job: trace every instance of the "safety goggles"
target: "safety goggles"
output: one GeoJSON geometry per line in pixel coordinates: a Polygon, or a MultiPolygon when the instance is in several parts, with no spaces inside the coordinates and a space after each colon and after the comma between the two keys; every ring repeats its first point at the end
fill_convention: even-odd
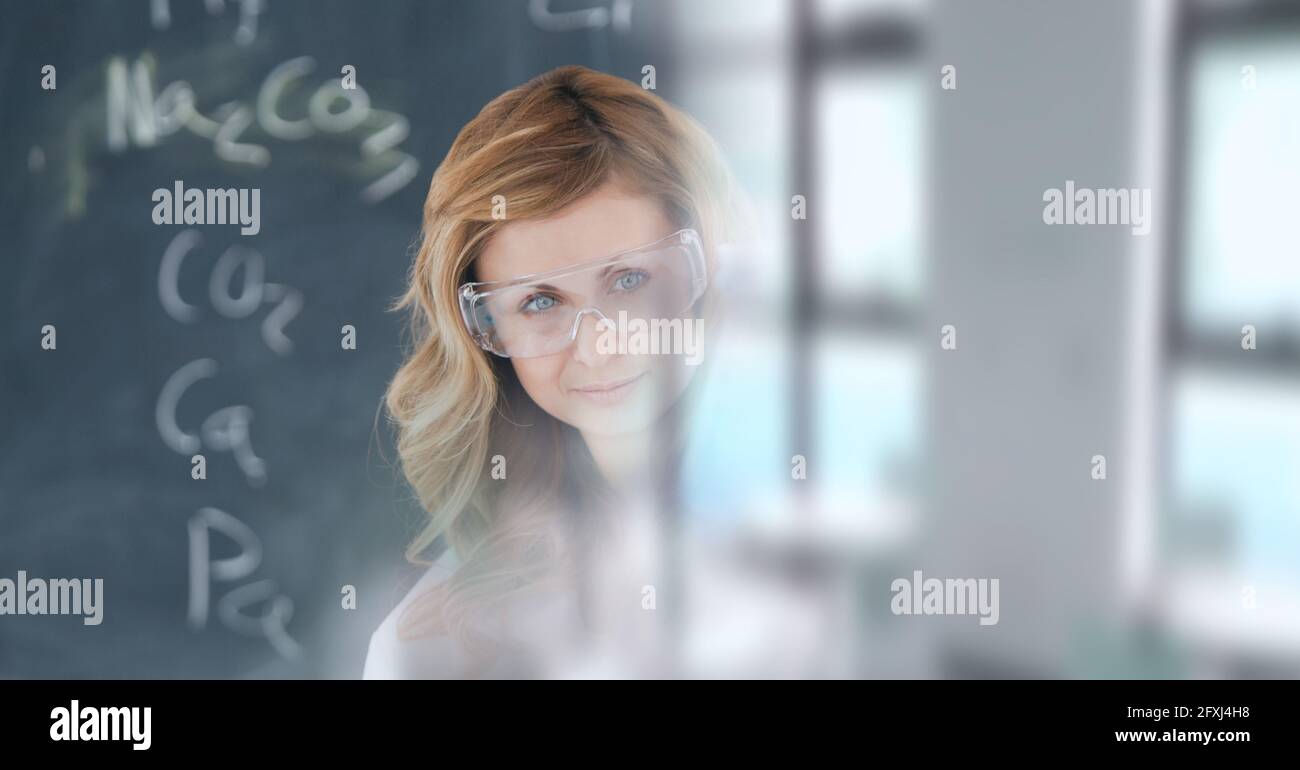
{"type": "Polygon", "coordinates": [[[462,316],[471,335],[482,348],[499,356],[522,358],[544,356],[564,350],[575,340],[584,316],[588,315],[614,322],[627,318],[654,319],[675,317],[691,308],[703,295],[708,283],[702,240],[694,230],[684,229],[653,243],[592,262],[496,282],[474,282],[463,284],[458,292],[462,316]]]}

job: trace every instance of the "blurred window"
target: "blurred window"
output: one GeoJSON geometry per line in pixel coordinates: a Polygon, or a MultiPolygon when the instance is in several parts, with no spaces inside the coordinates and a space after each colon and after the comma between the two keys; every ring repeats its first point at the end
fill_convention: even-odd
{"type": "Polygon", "coordinates": [[[807,457],[809,487],[819,508],[857,518],[907,498],[919,452],[921,382],[915,324],[923,294],[922,237],[924,90],[919,67],[923,4],[904,0],[768,0],[761,2],[677,3],[685,73],[679,102],[717,138],[753,204],[767,248],[746,258],[730,311],[729,334],[737,341],[724,366],[711,367],[702,420],[707,434],[729,438],[705,444],[692,464],[695,492],[706,497],[721,479],[734,479],[752,504],[798,514],[787,498],[793,453],[807,457]],[[807,220],[792,217],[794,195],[805,197],[807,220]]]}
{"type": "MultiPolygon", "coordinates": [[[[1300,597],[1300,225],[1300,5],[1240,2],[1231,6],[1192,5],[1183,19],[1180,40],[1184,138],[1181,155],[1181,200],[1170,319],[1169,500],[1161,532],[1163,564],[1187,576],[1229,575],[1240,588],[1186,602],[1207,617],[1232,619],[1239,625],[1243,606],[1268,619],[1300,597]],[[1246,325],[1254,328],[1255,350],[1243,349],[1246,325]]],[[[1282,624],[1256,623],[1266,635],[1276,635],[1282,624]]]]}

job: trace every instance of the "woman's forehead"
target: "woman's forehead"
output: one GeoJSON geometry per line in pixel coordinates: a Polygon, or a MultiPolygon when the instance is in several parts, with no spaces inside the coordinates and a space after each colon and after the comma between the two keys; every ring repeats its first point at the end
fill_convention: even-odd
{"type": "Polygon", "coordinates": [[[480,281],[498,281],[600,260],[611,255],[656,241],[672,233],[671,223],[656,201],[651,198],[627,194],[610,185],[606,185],[549,218],[509,222],[498,230],[487,243],[476,265],[476,279],[480,281]]]}

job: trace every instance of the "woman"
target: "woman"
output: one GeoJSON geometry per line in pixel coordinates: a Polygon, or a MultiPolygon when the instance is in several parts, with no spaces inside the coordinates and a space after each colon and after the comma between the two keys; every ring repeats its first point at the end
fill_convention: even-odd
{"type": "Polygon", "coordinates": [[[730,179],[710,138],[684,114],[636,84],[580,67],[561,67],[497,97],[463,128],[433,178],[424,208],[423,240],[398,307],[412,310],[414,348],[390,385],[387,400],[404,472],[430,518],[407,552],[411,560],[442,547],[441,555],[373,636],[364,676],[565,676],[609,653],[622,661],[602,673],[666,674],[660,615],[650,611],[673,580],[662,570],[673,545],[660,537],[675,505],[671,495],[682,444],[680,425],[688,408],[705,322],[716,317],[713,287],[719,247],[733,237],[738,218],[730,179]],[[648,345],[638,321],[660,322],[648,345]]]}

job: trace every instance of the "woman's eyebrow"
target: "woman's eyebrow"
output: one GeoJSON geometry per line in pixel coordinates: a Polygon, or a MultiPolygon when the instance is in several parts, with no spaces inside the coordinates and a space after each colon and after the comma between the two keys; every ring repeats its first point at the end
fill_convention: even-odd
{"type": "Polygon", "coordinates": [[[616,260],[605,265],[598,273],[598,277],[602,279],[614,272],[623,270],[629,267],[640,267],[643,265],[635,260],[638,255],[632,255],[622,255],[616,260]]]}
{"type": "MultiPolygon", "coordinates": [[[[632,262],[635,255],[625,254],[618,254],[609,262],[603,265],[597,270],[586,268],[581,263],[571,267],[562,269],[566,277],[571,275],[594,274],[597,279],[603,279],[613,272],[626,268],[628,264],[632,262]]],[[[549,283],[543,282],[525,284],[531,289],[536,289],[561,293],[565,291],[549,283]]]]}

